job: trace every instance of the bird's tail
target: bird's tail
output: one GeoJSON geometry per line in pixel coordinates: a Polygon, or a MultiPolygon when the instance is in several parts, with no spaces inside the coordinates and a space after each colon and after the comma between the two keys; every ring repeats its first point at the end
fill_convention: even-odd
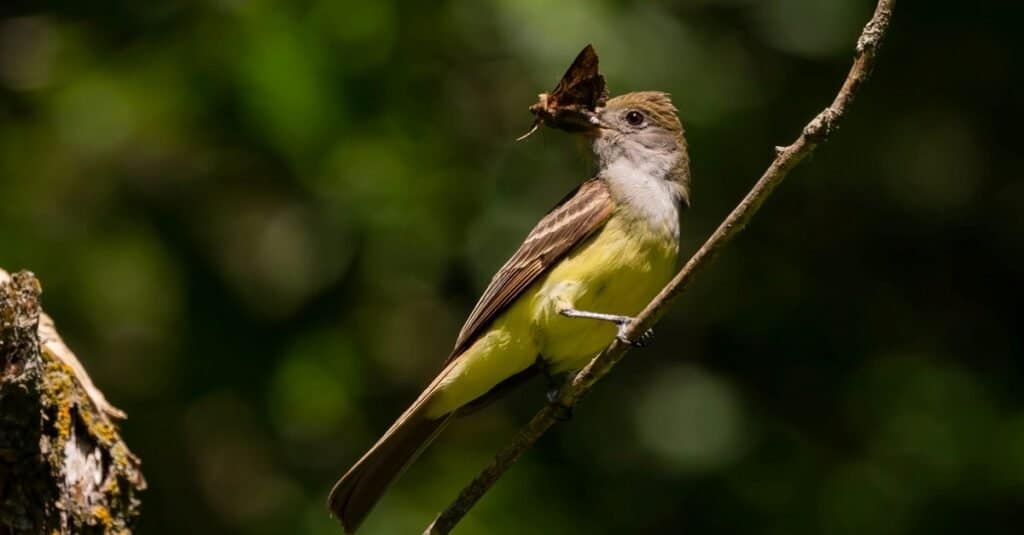
{"type": "Polygon", "coordinates": [[[394,423],[391,427],[363,457],[338,480],[329,496],[328,507],[340,522],[346,533],[353,533],[359,526],[390,485],[419,455],[433,440],[444,427],[451,415],[445,415],[438,418],[426,417],[421,403],[416,403],[394,423]]]}

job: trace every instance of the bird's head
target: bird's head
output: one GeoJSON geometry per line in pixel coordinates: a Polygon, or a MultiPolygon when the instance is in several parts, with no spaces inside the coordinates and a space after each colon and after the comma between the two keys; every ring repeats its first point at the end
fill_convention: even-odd
{"type": "Polygon", "coordinates": [[[685,190],[689,185],[689,159],[682,125],[677,115],[677,110],[667,93],[652,91],[628,93],[609,99],[605,105],[590,113],[589,120],[591,127],[587,133],[593,140],[593,148],[601,168],[606,168],[624,157],[636,166],[651,169],[654,173],[679,183],[685,190]]]}

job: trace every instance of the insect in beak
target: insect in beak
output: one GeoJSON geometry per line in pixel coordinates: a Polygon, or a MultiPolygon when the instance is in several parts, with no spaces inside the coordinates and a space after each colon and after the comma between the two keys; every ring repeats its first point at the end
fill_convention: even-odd
{"type": "Polygon", "coordinates": [[[525,139],[538,130],[542,125],[570,132],[597,135],[604,129],[609,128],[600,119],[597,113],[609,98],[604,77],[599,71],[597,55],[592,46],[587,45],[576,58],[553,91],[538,95],[538,101],[528,109],[536,117],[529,131],[516,141],[525,139]]]}

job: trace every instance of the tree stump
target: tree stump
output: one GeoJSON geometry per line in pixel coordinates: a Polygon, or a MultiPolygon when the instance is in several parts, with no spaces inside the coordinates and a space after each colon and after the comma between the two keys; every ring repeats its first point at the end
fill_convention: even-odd
{"type": "Polygon", "coordinates": [[[63,343],[51,318],[42,312],[40,302],[41,285],[32,273],[24,271],[11,275],[0,269],[0,535],[20,533],[43,534],[128,534],[139,513],[139,493],[147,486],[139,468],[140,461],[123,442],[113,421],[126,415],[106,401],[75,356],[63,343]]]}

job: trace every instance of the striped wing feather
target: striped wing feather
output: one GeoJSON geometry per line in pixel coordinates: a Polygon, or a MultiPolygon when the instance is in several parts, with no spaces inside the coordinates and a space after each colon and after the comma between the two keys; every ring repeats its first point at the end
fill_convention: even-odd
{"type": "Polygon", "coordinates": [[[464,325],[446,365],[468,348],[489,325],[499,315],[534,282],[561,258],[600,229],[611,215],[614,207],[606,185],[602,180],[595,178],[583,183],[560,202],[536,225],[519,248],[494,276],[464,325]]]}

